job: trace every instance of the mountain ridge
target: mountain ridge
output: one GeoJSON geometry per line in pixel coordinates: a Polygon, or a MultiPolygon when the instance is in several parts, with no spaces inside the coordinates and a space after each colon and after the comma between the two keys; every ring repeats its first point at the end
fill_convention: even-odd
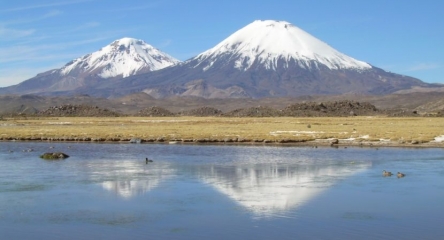
{"type": "Polygon", "coordinates": [[[258,20],[233,33],[214,47],[180,63],[176,62],[164,68],[144,71],[133,74],[124,67],[117,67],[112,64],[105,69],[90,65],[100,58],[104,64],[113,56],[107,54],[111,49],[118,50],[116,55],[130,52],[143,42],[142,40],[121,39],[122,45],[118,40],[96,52],[74,60],[60,69],[40,75],[12,87],[0,89],[0,93],[59,95],[88,94],[92,96],[114,98],[143,91],[155,98],[165,98],[173,96],[191,96],[209,98],[253,98],[276,97],[295,97],[305,95],[369,94],[376,95],[388,94],[405,89],[433,87],[435,85],[426,83],[414,78],[385,71],[370,64],[345,55],[290,23],[283,21],[266,20],[262,21],[258,20]],[[58,78],[54,73],[66,74],[58,78]],[[83,76],[85,69],[89,71],[87,76],[83,76]],[[100,50],[106,54],[100,55],[100,50]],[[124,70],[118,73],[117,69],[124,70]]]}

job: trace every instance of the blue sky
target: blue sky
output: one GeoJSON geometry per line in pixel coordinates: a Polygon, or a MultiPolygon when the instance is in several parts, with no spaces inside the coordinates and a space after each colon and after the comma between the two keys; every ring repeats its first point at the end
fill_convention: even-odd
{"type": "Polygon", "coordinates": [[[444,1],[418,0],[393,1],[381,0],[364,1],[356,0],[265,0],[258,1],[244,0],[208,1],[204,0],[160,0],[156,1],[142,0],[123,1],[99,0],[16,0],[3,2],[0,11],[0,87],[16,84],[47,70],[59,68],[73,59],[97,50],[117,39],[124,37],[129,37],[141,39],[176,58],[186,60],[214,46],[234,32],[256,20],[281,20],[288,21],[323,41],[343,53],[389,71],[415,77],[427,82],[444,83],[444,1]]]}

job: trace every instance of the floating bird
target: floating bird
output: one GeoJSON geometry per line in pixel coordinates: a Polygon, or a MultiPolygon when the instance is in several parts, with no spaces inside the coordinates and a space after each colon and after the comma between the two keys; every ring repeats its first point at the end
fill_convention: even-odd
{"type": "Polygon", "coordinates": [[[146,164],[150,163],[148,162],[153,162],[153,160],[146,158],[146,164]]]}
{"type": "Polygon", "coordinates": [[[390,172],[385,171],[387,170],[383,170],[383,176],[391,176],[394,175],[390,172]]]}
{"type": "Polygon", "coordinates": [[[400,178],[404,177],[406,175],[404,173],[398,172],[397,173],[397,177],[400,178]]]}

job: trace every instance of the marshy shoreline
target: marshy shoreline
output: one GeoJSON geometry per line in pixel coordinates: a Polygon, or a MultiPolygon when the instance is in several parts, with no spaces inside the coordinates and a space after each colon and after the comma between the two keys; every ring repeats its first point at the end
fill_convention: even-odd
{"type": "Polygon", "coordinates": [[[21,119],[13,118],[4,118],[0,123],[0,141],[36,141],[59,142],[127,143],[199,144],[259,145],[298,146],[321,146],[344,147],[352,146],[363,147],[433,147],[440,148],[444,147],[444,118],[428,117],[403,118],[380,116],[325,117],[268,117],[258,118],[248,117],[244,118],[228,117],[186,117],[65,117],[25,118],[21,119]]]}

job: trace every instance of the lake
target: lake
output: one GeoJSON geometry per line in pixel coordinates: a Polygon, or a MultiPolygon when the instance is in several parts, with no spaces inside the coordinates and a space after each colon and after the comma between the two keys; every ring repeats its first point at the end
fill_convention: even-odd
{"type": "Polygon", "coordinates": [[[425,149],[391,148],[358,148],[251,146],[156,144],[109,144],[73,143],[0,142],[0,239],[390,239],[394,238],[411,239],[441,239],[444,235],[444,150],[435,148],[425,149]],[[72,156],[64,160],[52,161],[40,159],[41,153],[60,151],[72,156]],[[382,170],[392,171],[396,175],[389,177],[382,177],[382,170]],[[402,178],[395,177],[399,170],[407,175],[402,178]],[[146,164],[146,156],[155,162],[146,164]]]}

